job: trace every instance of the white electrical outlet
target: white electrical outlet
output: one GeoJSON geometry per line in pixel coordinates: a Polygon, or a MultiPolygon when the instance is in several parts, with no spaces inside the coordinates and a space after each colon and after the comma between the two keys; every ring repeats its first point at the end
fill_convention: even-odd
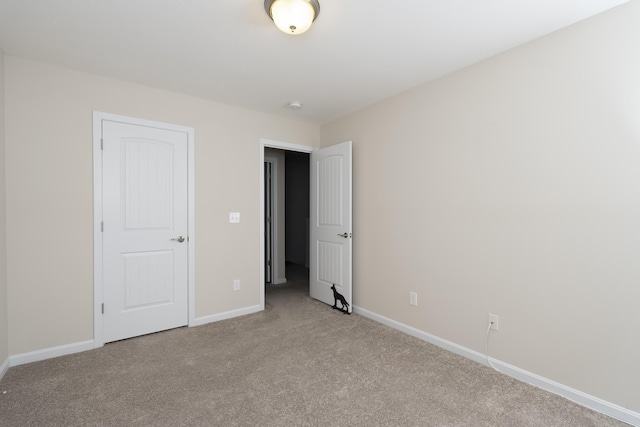
{"type": "Polygon", "coordinates": [[[491,325],[490,328],[491,330],[498,331],[499,329],[499,319],[498,315],[493,314],[489,313],[488,316],[488,320],[491,325]]]}
{"type": "Polygon", "coordinates": [[[411,305],[417,306],[418,304],[418,299],[417,293],[413,292],[410,292],[410,301],[409,301],[411,305]]]}
{"type": "Polygon", "coordinates": [[[240,281],[239,279],[235,279],[233,283],[233,287],[234,291],[236,291],[240,290],[240,281]]]}

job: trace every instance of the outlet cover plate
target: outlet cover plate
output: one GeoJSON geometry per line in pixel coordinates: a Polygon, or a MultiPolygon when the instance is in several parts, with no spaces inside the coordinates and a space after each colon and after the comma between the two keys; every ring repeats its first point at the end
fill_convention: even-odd
{"type": "Polygon", "coordinates": [[[497,315],[489,313],[488,315],[488,319],[489,323],[492,323],[490,329],[496,331],[500,330],[499,329],[499,318],[497,315]]]}

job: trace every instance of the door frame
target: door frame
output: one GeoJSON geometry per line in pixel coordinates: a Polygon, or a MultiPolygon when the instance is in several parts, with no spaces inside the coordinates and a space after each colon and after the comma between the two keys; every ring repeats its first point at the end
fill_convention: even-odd
{"type": "MultiPolygon", "coordinates": [[[[277,190],[276,182],[277,178],[277,158],[273,157],[265,156],[264,163],[264,168],[268,164],[270,165],[271,181],[271,185],[267,187],[265,182],[264,191],[266,194],[268,189],[268,193],[271,199],[271,217],[270,222],[271,226],[270,253],[271,267],[269,270],[271,277],[271,283],[273,283],[275,275],[273,270],[277,270],[277,264],[279,260],[277,248],[278,246],[277,236],[278,231],[277,222],[277,193],[273,193],[277,190]]],[[[265,249],[268,245],[266,243],[267,229],[265,229],[265,249]]],[[[266,221],[266,211],[263,217],[266,221]]],[[[269,253],[265,250],[265,257],[269,253]]],[[[267,200],[265,194],[265,205],[267,200]]],[[[267,271],[267,267],[265,264],[265,271],[267,271]]],[[[267,278],[265,273],[265,282],[267,278]]]]}
{"type": "Polygon", "coordinates": [[[264,161],[265,165],[270,162],[271,168],[271,185],[270,192],[272,200],[272,219],[271,223],[272,229],[271,244],[272,242],[271,253],[271,284],[281,284],[286,283],[286,277],[283,277],[279,267],[281,259],[281,255],[285,255],[278,250],[281,242],[280,237],[281,231],[279,225],[279,221],[280,215],[284,215],[284,212],[280,212],[279,205],[279,199],[285,195],[280,193],[278,176],[280,167],[284,168],[284,164],[280,165],[277,157],[269,156],[265,156],[264,161]]]}
{"type": "MultiPolygon", "coordinates": [[[[260,138],[259,143],[259,190],[259,200],[260,236],[259,273],[260,295],[260,309],[264,311],[265,305],[265,266],[264,262],[265,254],[265,249],[264,208],[264,174],[265,148],[271,148],[289,151],[293,151],[307,153],[311,153],[314,149],[314,147],[303,145],[284,142],[270,139],[260,138]]],[[[279,167],[285,167],[283,165],[279,167]]]]}
{"type": "Polygon", "coordinates": [[[130,124],[183,132],[187,133],[187,158],[188,236],[187,244],[188,258],[188,325],[192,326],[195,321],[195,197],[194,185],[195,181],[194,167],[195,163],[194,150],[194,128],[107,113],[93,111],[93,192],[94,262],[94,348],[102,347],[104,343],[104,324],[102,310],[104,285],[103,280],[103,242],[102,223],[103,193],[102,189],[103,177],[101,139],[102,133],[102,121],[107,120],[130,124]]]}

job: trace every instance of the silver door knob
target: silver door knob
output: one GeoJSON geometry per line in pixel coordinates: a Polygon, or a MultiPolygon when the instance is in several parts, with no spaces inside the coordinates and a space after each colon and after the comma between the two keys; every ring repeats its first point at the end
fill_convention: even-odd
{"type": "Polygon", "coordinates": [[[346,232],[342,234],[337,234],[338,237],[348,238],[349,236],[347,232],[346,232]]]}
{"type": "Polygon", "coordinates": [[[179,237],[175,238],[170,239],[170,240],[179,242],[181,243],[185,241],[185,238],[182,236],[177,236],[179,237]]]}

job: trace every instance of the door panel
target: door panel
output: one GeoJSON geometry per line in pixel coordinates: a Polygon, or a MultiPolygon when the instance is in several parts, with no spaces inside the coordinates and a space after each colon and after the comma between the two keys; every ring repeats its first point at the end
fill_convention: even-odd
{"type": "Polygon", "coordinates": [[[311,152],[311,205],[310,214],[311,218],[310,277],[310,296],[331,305],[335,304],[331,286],[335,285],[337,291],[342,294],[350,305],[349,313],[352,309],[352,190],[352,145],[350,141],[311,152]]]}
{"type": "Polygon", "coordinates": [[[102,125],[103,137],[103,209],[104,229],[103,236],[104,330],[105,342],[113,341],[185,325],[188,321],[188,248],[186,241],[188,227],[187,182],[187,133],[104,120],[102,125]]]}
{"type": "Polygon", "coordinates": [[[160,141],[150,141],[123,137],[120,142],[124,151],[122,155],[123,167],[120,172],[121,180],[125,190],[123,203],[125,208],[124,217],[126,230],[155,230],[172,228],[173,210],[172,211],[173,199],[172,189],[173,183],[172,171],[173,159],[173,145],[160,141]]]}
{"type": "Polygon", "coordinates": [[[172,267],[174,263],[172,251],[158,251],[154,252],[122,253],[124,264],[124,284],[125,296],[124,311],[172,302],[174,293],[173,275],[172,267]]]}

